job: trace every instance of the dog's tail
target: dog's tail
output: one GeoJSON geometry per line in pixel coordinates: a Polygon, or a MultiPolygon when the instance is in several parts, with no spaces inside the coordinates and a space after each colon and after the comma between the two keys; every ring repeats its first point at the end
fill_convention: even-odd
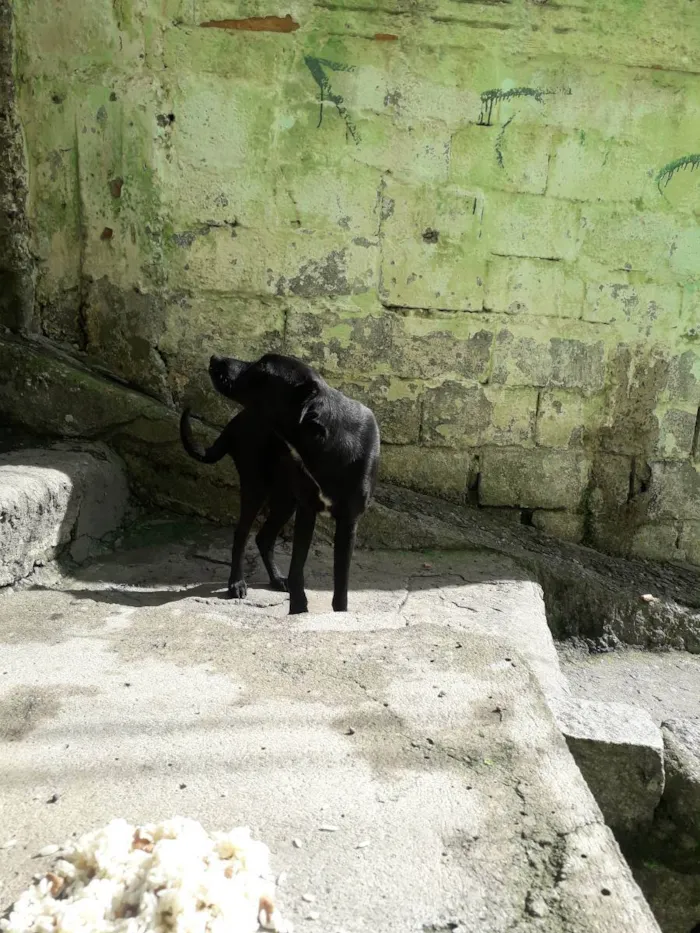
{"type": "Polygon", "coordinates": [[[194,459],[200,462],[209,464],[219,462],[228,452],[228,446],[226,438],[226,428],[209,448],[205,449],[195,441],[191,430],[190,417],[191,413],[189,408],[183,411],[180,421],[180,435],[183,446],[188,454],[194,459]]]}

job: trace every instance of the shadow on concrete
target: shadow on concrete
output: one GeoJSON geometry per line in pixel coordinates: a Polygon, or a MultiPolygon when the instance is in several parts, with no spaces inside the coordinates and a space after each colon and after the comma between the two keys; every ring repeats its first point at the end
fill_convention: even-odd
{"type": "MultiPolygon", "coordinates": [[[[232,531],[207,523],[174,517],[146,520],[126,534],[122,549],[77,568],[64,565],[62,569],[65,575],[54,583],[38,581],[30,589],[60,590],[79,600],[89,600],[132,607],[156,607],[195,598],[235,605],[237,601],[228,599],[227,589],[232,531]]],[[[471,585],[533,582],[532,574],[509,558],[484,550],[445,551],[371,551],[358,549],[355,553],[351,575],[351,603],[353,592],[402,593],[460,587],[467,593],[471,585]]],[[[243,603],[260,608],[286,603],[287,594],[271,589],[252,537],[247,550],[245,574],[249,593],[243,603]]],[[[330,609],[330,595],[333,588],[332,547],[324,540],[315,540],[305,569],[307,591],[327,594],[330,609]]],[[[286,573],[291,552],[289,539],[278,541],[277,554],[280,567],[286,573]]]]}

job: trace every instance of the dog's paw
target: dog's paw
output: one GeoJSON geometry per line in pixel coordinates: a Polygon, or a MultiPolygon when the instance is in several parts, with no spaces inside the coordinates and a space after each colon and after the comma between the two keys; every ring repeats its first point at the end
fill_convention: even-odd
{"type": "Polygon", "coordinates": [[[270,585],[272,589],[278,591],[283,592],[287,592],[288,588],[287,579],[281,576],[277,576],[270,579],[270,585]]]}
{"type": "Polygon", "coordinates": [[[306,600],[302,601],[304,602],[294,603],[290,602],[289,615],[300,614],[308,612],[308,604],[306,600]]]}
{"type": "Polygon", "coordinates": [[[348,607],[347,600],[335,600],[335,598],[332,602],[333,611],[338,612],[348,612],[348,607]]]}
{"type": "Polygon", "coordinates": [[[247,593],[247,585],[245,580],[239,580],[237,581],[229,582],[228,587],[228,597],[234,599],[242,599],[246,597],[247,593]]]}

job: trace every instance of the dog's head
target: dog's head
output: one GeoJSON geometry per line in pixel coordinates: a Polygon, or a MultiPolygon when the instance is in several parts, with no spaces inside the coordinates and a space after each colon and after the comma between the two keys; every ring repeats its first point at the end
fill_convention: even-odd
{"type": "Polygon", "coordinates": [[[313,433],[325,435],[326,431],[318,422],[318,396],[325,384],[319,375],[308,366],[295,358],[274,354],[266,354],[257,361],[247,362],[231,357],[211,356],[209,368],[210,379],[217,391],[246,408],[259,412],[260,416],[283,431],[289,431],[302,424],[313,433]]]}

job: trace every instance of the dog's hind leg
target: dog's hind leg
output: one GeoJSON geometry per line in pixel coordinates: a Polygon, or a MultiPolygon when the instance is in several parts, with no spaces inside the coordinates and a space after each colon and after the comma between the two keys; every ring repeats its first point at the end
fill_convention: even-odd
{"type": "Polygon", "coordinates": [[[293,494],[285,488],[276,490],[270,503],[269,513],[265,522],[256,537],[256,542],[273,589],[287,592],[287,581],[280,572],[275,560],[274,552],[276,541],[282,529],[294,513],[296,506],[296,500],[293,494]]]}
{"type": "Polygon", "coordinates": [[[228,585],[228,595],[232,598],[244,598],[247,593],[247,585],[244,578],[243,564],[246,544],[253,524],[264,503],[267,490],[262,485],[241,482],[241,505],[239,521],[235,530],[232,549],[231,568],[228,585]]]}
{"type": "Polygon", "coordinates": [[[288,585],[290,596],[290,614],[302,613],[308,611],[308,601],[305,593],[304,568],[312,540],[316,521],[316,512],[307,505],[298,503],[295,522],[292,554],[288,579],[288,585]]]}
{"type": "Polygon", "coordinates": [[[356,520],[341,516],[337,519],[334,540],[334,589],[332,605],[334,611],[347,611],[349,577],[350,565],[355,543],[357,524],[356,520]]]}

